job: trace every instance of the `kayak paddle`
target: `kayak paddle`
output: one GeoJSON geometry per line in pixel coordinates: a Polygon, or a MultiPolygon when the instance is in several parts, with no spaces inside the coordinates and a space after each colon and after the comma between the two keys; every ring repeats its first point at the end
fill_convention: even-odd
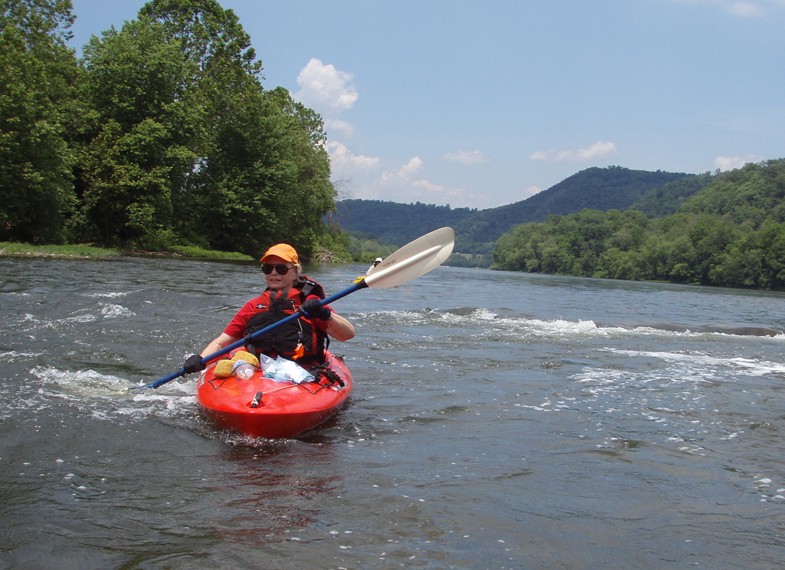
{"type": "MultiPolygon", "coordinates": [[[[439,266],[448,258],[452,251],[454,243],[454,230],[449,227],[443,227],[418,238],[397,250],[372,269],[363,277],[358,278],[351,286],[320,301],[320,306],[332,303],[356,291],[367,287],[381,289],[395,287],[425,274],[439,266]]],[[[256,337],[266,333],[281,325],[304,316],[302,310],[297,312],[232,343],[213,353],[201,358],[201,363],[205,364],[244,345],[256,337]]],[[[157,388],[166,383],[186,374],[185,370],[182,368],[172,374],[135,388],[157,388]]]]}

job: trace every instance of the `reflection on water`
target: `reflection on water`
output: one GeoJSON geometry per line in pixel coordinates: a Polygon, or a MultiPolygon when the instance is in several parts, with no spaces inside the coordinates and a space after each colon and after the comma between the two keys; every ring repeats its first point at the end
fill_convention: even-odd
{"type": "Polygon", "coordinates": [[[334,459],[329,445],[304,445],[298,442],[279,442],[248,441],[232,445],[222,451],[216,461],[232,466],[229,473],[221,481],[214,481],[207,491],[216,496],[216,510],[222,513],[221,519],[214,521],[214,533],[227,542],[249,546],[261,546],[268,543],[285,541],[293,533],[319,520],[319,505],[338,494],[341,484],[340,476],[330,473],[329,467],[334,459]],[[288,467],[294,453],[301,470],[293,474],[288,467]],[[307,463],[301,458],[307,454],[307,463]]]}

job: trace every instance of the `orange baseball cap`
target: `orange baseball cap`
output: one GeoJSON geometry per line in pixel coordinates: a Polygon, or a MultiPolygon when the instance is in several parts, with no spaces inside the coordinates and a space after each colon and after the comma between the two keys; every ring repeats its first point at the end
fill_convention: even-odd
{"type": "Polygon", "coordinates": [[[270,257],[274,256],[295,264],[299,264],[299,259],[296,250],[291,246],[284,243],[271,246],[260,260],[263,263],[270,257]]]}

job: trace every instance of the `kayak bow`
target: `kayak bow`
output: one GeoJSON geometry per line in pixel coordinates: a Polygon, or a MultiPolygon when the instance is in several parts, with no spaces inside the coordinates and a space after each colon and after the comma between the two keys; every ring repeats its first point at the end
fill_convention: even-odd
{"type": "Polygon", "coordinates": [[[215,366],[209,366],[198,382],[196,398],[203,414],[218,428],[257,438],[291,438],[318,427],[343,407],[353,388],[351,373],[341,358],[327,351],[324,373],[319,373],[315,381],[299,383],[288,381],[278,381],[265,377],[261,369],[256,369],[250,379],[241,379],[234,375],[224,378],[215,377],[215,366]]]}

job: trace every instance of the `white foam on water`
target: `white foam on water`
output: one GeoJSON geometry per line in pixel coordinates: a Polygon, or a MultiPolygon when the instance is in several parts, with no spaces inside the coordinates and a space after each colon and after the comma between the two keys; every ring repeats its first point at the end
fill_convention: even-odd
{"type": "Polygon", "coordinates": [[[619,354],[636,357],[650,357],[673,363],[689,363],[694,369],[703,367],[707,369],[719,367],[731,368],[735,373],[743,375],[758,376],[775,373],[785,373],[785,364],[766,361],[759,361],[741,357],[718,357],[700,353],[680,353],[656,351],[643,351],[606,348],[607,351],[619,354]]]}
{"type": "Polygon", "coordinates": [[[0,361],[9,363],[14,362],[20,361],[24,361],[40,357],[46,354],[42,351],[38,352],[34,352],[10,350],[8,351],[0,352],[0,361]]]}
{"type": "Polygon", "coordinates": [[[193,416],[196,407],[195,392],[195,381],[175,382],[168,383],[166,389],[147,389],[129,392],[129,389],[141,386],[129,383],[127,379],[91,370],[70,371],[48,366],[40,366],[32,369],[31,374],[42,382],[37,394],[40,399],[28,399],[25,406],[35,408],[45,406],[52,396],[65,399],[98,420],[105,421],[114,421],[119,416],[137,420],[152,417],[168,417],[193,416]]]}
{"type": "MultiPolygon", "coordinates": [[[[482,321],[495,321],[499,319],[498,315],[489,309],[485,308],[479,308],[472,311],[471,318],[482,321]]],[[[447,313],[448,315],[452,314],[456,316],[461,316],[453,313],[447,313]]]]}
{"type": "MultiPolygon", "coordinates": [[[[552,319],[548,320],[518,316],[504,316],[497,312],[486,308],[464,308],[444,311],[429,310],[421,311],[389,311],[365,315],[370,318],[383,314],[384,318],[405,324],[416,324],[440,322],[464,326],[468,320],[474,325],[485,327],[497,333],[501,330],[517,335],[526,334],[536,337],[552,337],[561,339],[571,337],[582,338],[626,338],[649,337],[685,339],[740,336],[729,332],[698,330],[691,330],[687,327],[679,327],[679,330],[649,326],[635,326],[601,325],[590,319],[584,320],[552,319]]],[[[773,336],[763,335],[757,338],[767,341],[785,342],[785,334],[778,334],[773,336]]]]}
{"type": "Polygon", "coordinates": [[[606,328],[600,328],[591,320],[571,321],[562,319],[548,320],[521,318],[491,316],[487,314],[475,314],[471,315],[473,319],[492,321],[496,329],[505,329],[517,335],[522,334],[528,334],[538,337],[555,337],[559,338],[589,336],[605,336],[617,333],[624,329],[606,328]]]}
{"type": "Polygon", "coordinates": [[[143,392],[134,394],[129,400],[123,400],[115,411],[116,414],[136,419],[144,419],[151,416],[171,418],[180,417],[192,417],[196,409],[195,387],[193,383],[177,384],[173,393],[171,389],[164,392],[156,392],[152,389],[147,389],[143,392]],[[134,405],[123,405],[130,401],[134,405]]]}
{"type": "MultiPolygon", "coordinates": [[[[593,338],[657,337],[662,338],[709,338],[713,336],[730,336],[726,333],[710,331],[674,330],[649,326],[636,326],[602,325],[590,319],[571,320],[562,318],[550,319],[541,319],[515,315],[508,315],[486,308],[467,307],[445,310],[424,309],[417,311],[406,311],[392,310],[367,313],[358,313],[354,318],[375,320],[379,319],[406,325],[435,324],[441,323],[464,326],[468,322],[477,327],[479,332],[486,330],[495,332],[504,331],[517,335],[527,334],[537,337],[548,337],[567,338],[571,336],[593,338]]],[[[774,339],[785,340],[785,334],[773,337],[765,336],[760,338],[769,340],[774,339]]]]}
{"type": "MultiPolygon", "coordinates": [[[[121,305],[111,303],[99,302],[96,308],[94,307],[81,309],[73,313],[72,316],[60,319],[60,322],[77,322],[81,323],[88,322],[93,322],[102,319],[113,319],[125,317],[130,317],[136,315],[133,311],[121,305]]],[[[57,324],[58,320],[53,323],[57,324]]]]}
{"type": "Polygon", "coordinates": [[[123,292],[99,292],[89,293],[85,294],[86,297],[95,298],[119,298],[128,296],[130,294],[138,291],[125,291],[123,292]]]}
{"type": "Polygon", "coordinates": [[[102,319],[113,319],[131,317],[135,316],[135,312],[121,305],[113,303],[99,302],[97,306],[81,308],[72,312],[69,316],[53,319],[41,319],[29,313],[23,314],[19,329],[26,332],[35,329],[45,328],[48,329],[56,329],[69,325],[95,322],[102,319]]]}
{"type": "Polygon", "coordinates": [[[598,327],[593,321],[589,320],[570,321],[559,319],[548,321],[544,321],[535,319],[527,321],[533,334],[541,334],[547,336],[559,336],[563,337],[574,336],[606,336],[612,334],[619,334],[624,329],[604,327],[598,327]]]}
{"type": "Polygon", "coordinates": [[[103,317],[109,319],[134,316],[136,314],[129,309],[121,305],[105,303],[99,303],[99,314],[103,317]]]}
{"type": "Polygon", "coordinates": [[[32,375],[40,379],[44,385],[51,384],[62,389],[64,393],[79,395],[108,396],[127,393],[129,386],[127,380],[114,376],[102,374],[93,370],[68,371],[49,366],[38,366],[31,370],[32,375]]]}
{"type": "Polygon", "coordinates": [[[780,485],[776,485],[771,478],[759,475],[755,475],[754,485],[756,489],[760,494],[760,498],[761,502],[785,502],[785,488],[780,485]]]}

